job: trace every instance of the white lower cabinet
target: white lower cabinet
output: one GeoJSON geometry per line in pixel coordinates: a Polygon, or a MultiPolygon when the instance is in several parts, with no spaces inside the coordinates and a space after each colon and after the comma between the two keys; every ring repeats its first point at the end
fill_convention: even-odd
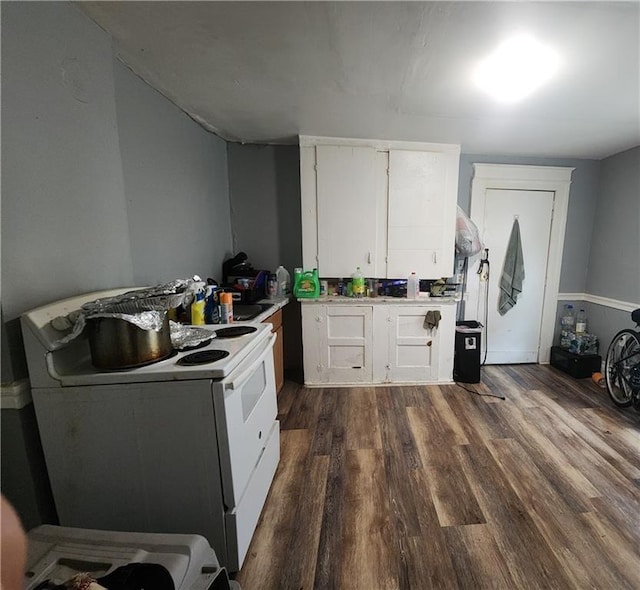
{"type": "Polygon", "coordinates": [[[455,329],[455,305],[395,304],[391,303],[359,304],[319,303],[305,302],[302,307],[304,378],[306,385],[333,385],[384,383],[426,383],[451,382],[452,376],[455,329]],[[428,327],[427,312],[440,313],[438,327],[428,327]]]}
{"type": "Polygon", "coordinates": [[[303,353],[305,381],[312,384],[347,383],[370,383],[373,378],[372,337],[372,327],[373,311],[371,306],[341,305],[302,305],[303,329],[303,353]]]}
{"type": "Polygon", "coordinates": [[[426,314],[429,310],[421,306],[382,306],[376,309],[376,321],[375,326],[380,331],[376,333],[376,341],[381,352],[380,356],[386,358],[386,364],[380,376],[384,382],[423,382],[436,381],[438,373],[437,363],[438,351],[437,339],[440,329],[428,329],[424,327],[426,314]]]}

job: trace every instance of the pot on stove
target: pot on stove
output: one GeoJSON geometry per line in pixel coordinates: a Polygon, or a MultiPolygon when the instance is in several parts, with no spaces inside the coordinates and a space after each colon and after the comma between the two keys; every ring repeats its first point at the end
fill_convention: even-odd
{"type": "Polygon", "coordinates": [[[138,367],[162,360],[173,353],[168,314],[165,313],[160,330],[144,329],[124,319],[111,317],[96,317],[87,319],[87,325],[92,363],[96,368],[113,370],[138,367]]]}

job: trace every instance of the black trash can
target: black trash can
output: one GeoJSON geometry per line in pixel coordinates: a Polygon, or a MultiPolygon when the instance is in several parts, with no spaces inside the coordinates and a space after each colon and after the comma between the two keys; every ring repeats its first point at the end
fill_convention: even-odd
{"type": "Polygon", "coordinates": [[[454,381],[465,383],[480,383],[481,330],[482,328],[480,323],[474,320],[456,321],[456,326],[453,375],[454,381]]]}

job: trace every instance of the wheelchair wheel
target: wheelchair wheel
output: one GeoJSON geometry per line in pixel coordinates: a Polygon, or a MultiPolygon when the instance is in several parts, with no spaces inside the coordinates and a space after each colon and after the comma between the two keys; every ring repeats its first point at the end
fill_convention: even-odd
{"type": "Polygon", "coordinates": [[[633,389],[630,383],[632,370],[640,364],[640,337],[637,332],[629,329],[624,329],[615,336],[608,349],[605,364],[605,377],[608,394],[615,405],[622,407],[629,407],[633,401],[633,389]]]}

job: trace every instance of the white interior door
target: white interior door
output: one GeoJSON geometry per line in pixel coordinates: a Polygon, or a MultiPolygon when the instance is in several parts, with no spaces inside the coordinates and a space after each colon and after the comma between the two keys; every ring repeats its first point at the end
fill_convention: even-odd
{"type": "Polygon", "coordinates": [[[572,168],[475,163],[473,176],[470,217],[477,225],[488,249],[491,267],[488,308],[491,312],[487,319],[482,295],[486,292],[486,283],[479,281],[477,273],[479,256],[469,259],[468,289],[465,298],[465,319],[477,320],[490,325],[484,334],[482,346],[488,345],[486,363],[532,362],[549,363],[554,333],[572,168]],[[498,291],[497,286],[504,260],[504,254],[513,223],[513,215],[519,215],[526,278],[517,305],[501,318],[497,312],[498,291]],[[541,269],[546,255],[546,269],[541,269]],[[528,308],[531,316],[522,311],[528,308]]]}
{"type": "Polygon", "coordinates": [[[486,328],[485,335],[486,363],[491,364],[538,362],[540,335],[554,196],[554,192],[521,190],[489,189],[485,194],[482,228],[482,239],[489,252],[490,268],[487,291],[485,282],[481,280],[479,303],[484,306],[484,296],[488,297],[485,322],[486,328]],[[514,221],[517,216],[519,222],[525,273],[522,293],[518,296],[516,304],[504,316],[498,313],[499,285],[508,243],[514,221]]]}

